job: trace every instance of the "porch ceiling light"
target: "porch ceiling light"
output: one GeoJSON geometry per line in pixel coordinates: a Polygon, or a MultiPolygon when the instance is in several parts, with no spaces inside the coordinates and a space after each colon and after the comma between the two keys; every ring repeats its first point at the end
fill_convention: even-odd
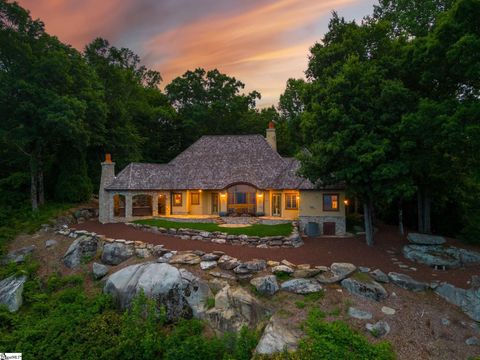
{"type": "Polygon", "coordinates": [[[220,196],[221,197],[223,198],[226,197],[226,193],[221,193],[220,196]]]}
{"type": "Polygon", "coordinates": [[[258,198],[259,197],[263,197],[263,193],[257,193],[258,198]]]}

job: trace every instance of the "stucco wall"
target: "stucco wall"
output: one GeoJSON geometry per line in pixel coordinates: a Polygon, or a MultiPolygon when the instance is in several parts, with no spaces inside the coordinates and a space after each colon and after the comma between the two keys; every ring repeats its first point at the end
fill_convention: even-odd
{"type": "Polygon", "coordinates": [[[172,214],[188,214],[188,204],[190,200],[188,195],[188,191],[175,191],[171,193],[172,203],[170,204],[172,204],[171,208],[172,214]],[[182,193],[182,206],[175,206],[173,205],[173,201],[174,193],[182,193]]]}
{"type": "Polygon", "coordinates": [[[344,203],[345,197],[345,191],[300,191],[300,207],[299,216],[338,216],[345,217],[345,207],[344,203]],[[339,194],[339,211],[325,211],[323,208],[323,194],[339,194]]]}

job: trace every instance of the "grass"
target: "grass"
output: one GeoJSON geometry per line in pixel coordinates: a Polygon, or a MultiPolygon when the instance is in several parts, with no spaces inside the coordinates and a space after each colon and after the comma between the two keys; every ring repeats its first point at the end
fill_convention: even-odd
{"type": "Polygon", "coordinates": [[[288,280],[292,278],[292,275],[286,272],[276,272],[275,274],[278,280],[283,281],[284,281],[288,280]]]}
{"type": "Polygon", "coordinates": [[[14,210],[9,208],[2,208],[0,204],[0,255],[4,252],[8,242],[12,240],[21,233],[32,233],[38,230],[42,224],[47,223],[52,219],[63,213],[74,205],[63,203],[48,203],[36,211],[32,211],[26,203],[14,210]]]}
{"type": "Polygon", "coordinates": [[[208,299],[207,297],[206,303],[207,309],[210,309],[215,307],[215,298],[213,297],[209,297],[208,299]]]}
{"type": "Polygon", "coordinates": [[[290,223],[273,225],[258,224],[254,224],[248,227],[238,228],[231,228],[221,227],[214,223],[184,222],[178,222],[161,219],[145,219],[135,221],[135,223],[165,228],[173,228],[177,229],[182,228],[186,228],[214,232],[216,231],[226,233],[232,235],[239,235],[258,236],[262,237],[267,236],[287,236],[291,234],[292,230],[292,224],[290,223]]]}

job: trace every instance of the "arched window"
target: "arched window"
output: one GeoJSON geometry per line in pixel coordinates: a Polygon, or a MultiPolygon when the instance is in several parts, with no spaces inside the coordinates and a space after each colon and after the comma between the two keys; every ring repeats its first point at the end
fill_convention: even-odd
{"type": "Polygon", "coordinates": [[[133,196],[132,201],[132,216],[152,216],[152,196],[150,195],[143,194],[141,195],[137,195],[133,196]]]}
{"type": "Polygon", "coordinates": [[[125,195],[115,194],[113,198],[114,210],[114,216],[117,217],[125,217],[125,195]]]}
{"type": "Polygon", "coordinates": [[[228,213],[232,215],[236,215],[245,214],[255,215],[256,211],[256,189],[252,186],[244,184],[239,184],[231,186],[227,190],[228,196],[227,203],[228,213]]]}

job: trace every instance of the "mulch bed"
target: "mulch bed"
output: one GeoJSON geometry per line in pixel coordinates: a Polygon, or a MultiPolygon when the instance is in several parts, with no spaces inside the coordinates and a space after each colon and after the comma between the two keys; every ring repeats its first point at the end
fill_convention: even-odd
{"type": "MultiPolygon", "coordinates": [[[[435,280],[446,281],[460,287],[466,288],[472,275],[480,273],[480,266],[443,271],[435,269],[410,261],[402,256],[401,248],[409,242],[397,232],[397,228],[392,226],[381,226],[379,230],[375,235],[376,244],[372,247],[366,246],[364,236],[358,236],[346,238],[322,237],[304,238],[304,246],[292,249],[286,248],[274,248],[267,249],[230,245],[218,244],[200,241],[184,240],[171,236],[161,235],[139,230],[121,223],[107,224],[101,224],[94,219],[81,224],[75,225],[74,228],[98,233],[112,238],[141,241],[153,244],[162,244],[168,249],[181,251],[190,250],[201,250],[207,252],[218,250],[222,251],[243,261],[255,258],[280,261],[284,259],[296,264],[329,265],[333,262],[349,262],[359,266],[365,266],[374,269],[379,268],[386,273],[393,271],[407,274],[420,281],[430,281],[435,280]],[[404,264],[417,269],[417,271],[401,268],[392,261],[393,256],[404,264]]],[[[469,248],[480,251],[478,247],[466,246],[454,239],[447,239],[447,245],[469,248]]]]}

